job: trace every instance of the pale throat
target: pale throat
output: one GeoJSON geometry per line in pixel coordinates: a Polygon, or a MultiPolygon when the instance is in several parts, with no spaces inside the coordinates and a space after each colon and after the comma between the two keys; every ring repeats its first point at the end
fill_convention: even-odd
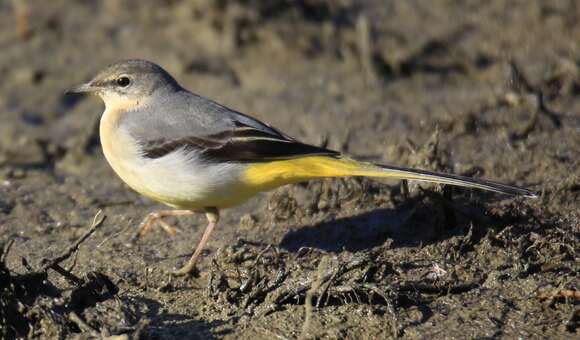
{"type": "Polygon", "coordinates": [[[99,130],[100,134],[100,140],[105,157],[117,175],[127,184],[135,190],[147,196],[151,196],[150,192],[146,190],[147,186],[143,179],[140,170],[142,161],[137,143],[128,132],[123,129],[120,124],[123,116],[129,114],[143,106],[143,101],[129,100],[115,96],[108,96],[102,95],[102,98],[105,102],[105,110],[101,117],[99,130]]]}
{"type": "Polygon", "coordinates": [[[140,97],[139,99],[118,95],[118,94],[103,93],[99,95],[105,103],[106,111],[117,112],[125,112],[138,109],[142,105],[143,101],[140,97]]]}
{"type": "Polygon", "coordinates": [[[116,171],[121,160],[129,158],[136,157],[136,143],[127,133],[120,128],[119,124],[123,116],[141,108],[145,101],[141,100],[123,97],[115,94],[101,94],[101,97],[105,103],[105,110],[101,118],[100,125],[100,137],[103,150],[107,159],[116,171]]]}

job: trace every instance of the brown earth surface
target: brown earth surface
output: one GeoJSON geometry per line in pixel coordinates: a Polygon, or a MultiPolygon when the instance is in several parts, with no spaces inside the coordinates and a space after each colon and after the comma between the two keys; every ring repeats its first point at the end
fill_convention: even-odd
{"type": "Polygon", "coordinates": [[[0,337],[81,338],[116,336],[120,339],[222,338],[286,339],[473,338],[575,338],[580,323],[579,282],[580,206],[580,4],[576,1],[327,0],[224,1],[13,1],[0,1],[0,244],[4,244],[0,265],[0,337]],[[173,238],[157,230],[131,244],[138,223],[149,212],[163,207],[134,193],[117,178],[103,158],[96,128],[104,106],[98,98],[64,96],[64,89],[84,82],[109,63],[128,58],[152,59],[172,73],[184,87],[266,121],[300,140],[333,148],[360,159],[482,177],[527,187],[539,192],[539,199],[514,198],[483,192],[424,185],[357,179],[322,180],[284,187],[225,212],[201,262],[201,277],[173,278],[168,271],[185,262],[206,225],[203,216],[168,220],[181,231],[173,238]],[[57,258],[88,231],[99,209],[107,217],[79,247],[57,258]]]}

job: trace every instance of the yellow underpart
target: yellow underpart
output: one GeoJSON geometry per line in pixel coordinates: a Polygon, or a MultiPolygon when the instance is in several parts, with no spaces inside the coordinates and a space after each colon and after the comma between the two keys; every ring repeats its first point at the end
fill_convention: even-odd
{"type": "Polygon", "coordinates": [[[321,156],[313,156],[294,159],[251,164],[245,172],[244,177],[244,181],[246,186],[253,188],[257,191],[266,191],[284,185],[319,178],[354,176],[380,176],[385,174],[381,169],[369,163],[360,162],[347,158],[337,158],[321,156]]]}

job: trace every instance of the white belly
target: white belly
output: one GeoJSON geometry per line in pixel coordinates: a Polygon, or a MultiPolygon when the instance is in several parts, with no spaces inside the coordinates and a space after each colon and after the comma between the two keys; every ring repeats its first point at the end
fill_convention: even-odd
{"type": "Polygon", "coordinates": [[[174,207],[184,209],[199,209],[207,207],[224,208],[242,203],[252,195],[239,186],[239,180],[244,169],[244,165],[223,163],[219,164],[203,162],[195,152],[186,152],[178,150],[160,158],[152,159],[141,156],[136,141],[128,134],[113,124],[115,120],[112,113],[105,111],[101,119],[100,130],[101,141],[105,157],[118,176],[134,190],[150,198],[174,207]]]}

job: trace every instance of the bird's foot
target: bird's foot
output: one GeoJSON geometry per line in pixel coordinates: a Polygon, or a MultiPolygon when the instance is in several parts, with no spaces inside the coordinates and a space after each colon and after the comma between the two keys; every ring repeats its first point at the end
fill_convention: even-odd
{"type": "Polygon", "coordinates": [[[137,232],[131,241],[135,241],[143,236],[148,233],[156,222],[165,232],[171,236],[175,236],[178,230],[163,220],[164,217],[173,216],[184,216],[193,214],[194,212],[187,210],[169,210],[167,211],[162,211],[149,213],[143,220],[139,226],[137,232]]]}
{"type": "Polygon", "coordinates": [[[186,264],[181,268],[172,272],[173,275],[178,276],[192,275],[193,276],[199,276],[199,272],[196,267],[196,263],[207,243],[213,230],[217,224],[219,220],[219,211],[215,208],[206,208],[206,216],[208,220],[208,224],[204,232],[202,237],[197,246],[193,254],[186,264]]]}

